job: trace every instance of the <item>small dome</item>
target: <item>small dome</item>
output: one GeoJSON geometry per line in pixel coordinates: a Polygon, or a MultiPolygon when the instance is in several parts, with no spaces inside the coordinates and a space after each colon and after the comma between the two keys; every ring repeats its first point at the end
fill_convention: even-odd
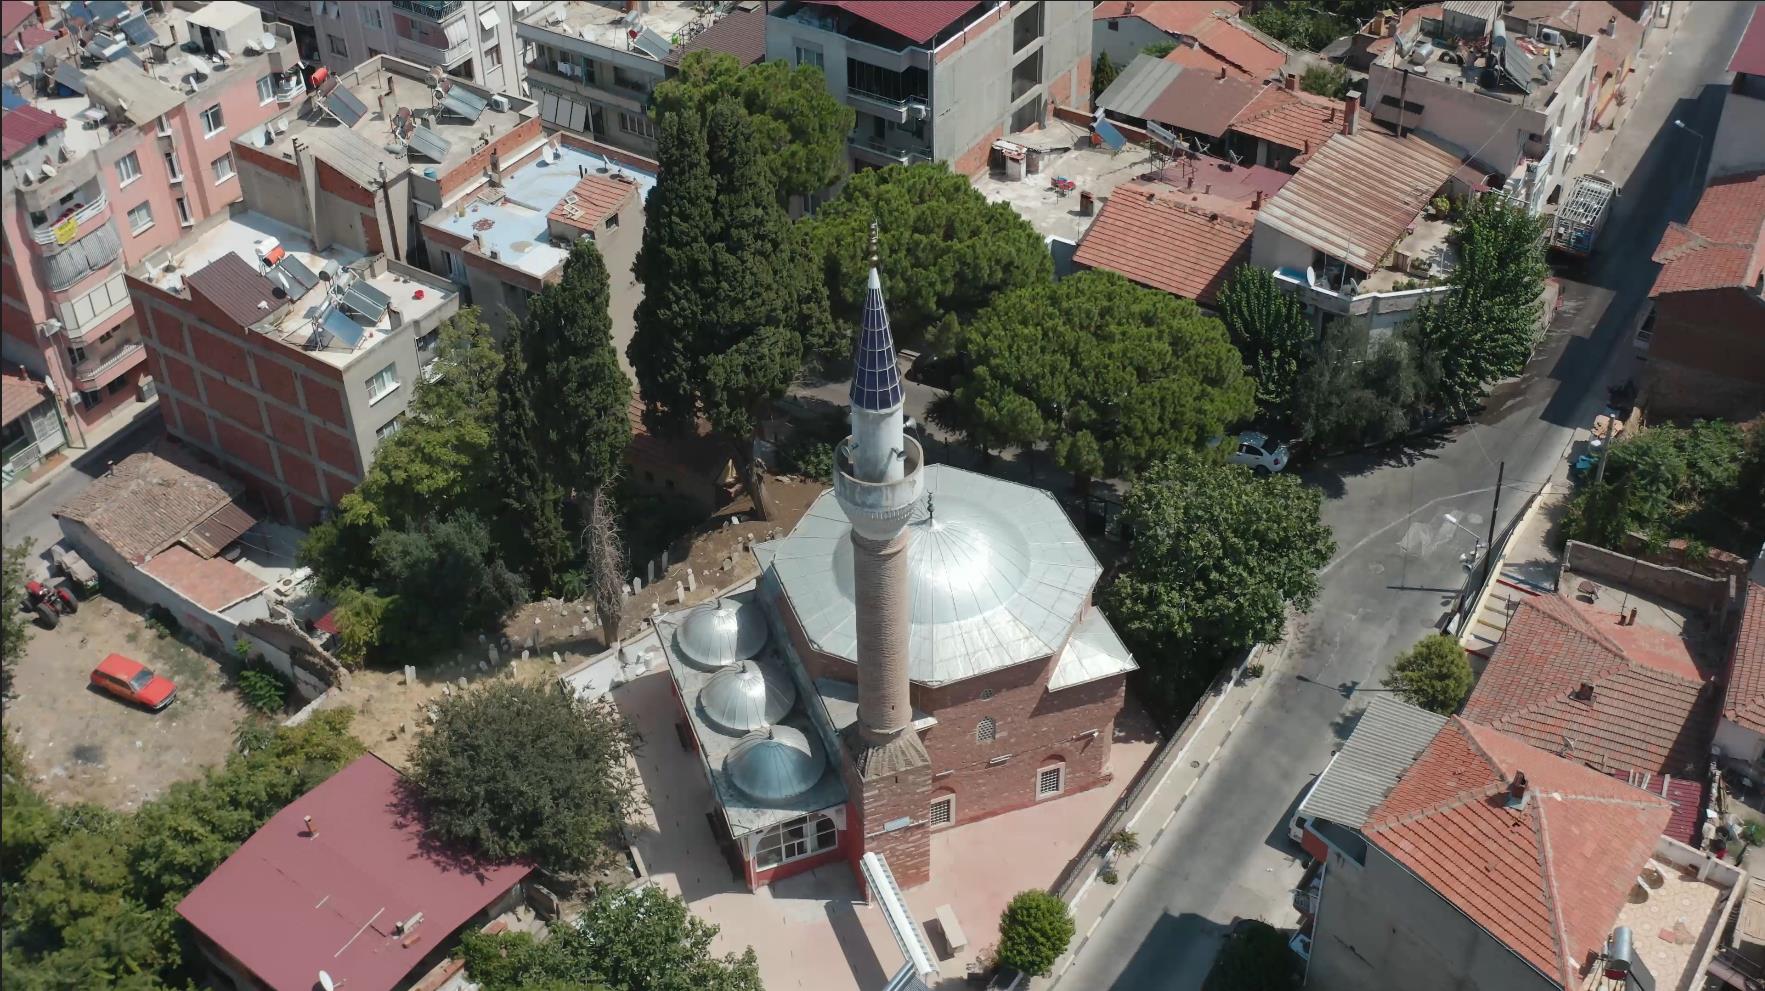
{"type": "Polygon", "coordinates": [[[786,673],[750,659],[725,667],[710,678],[699,693],[699,703],[705,716],[718,727],[737,734],[747,733],[775,724],[793,709],[797,696],[795,685],[786,673]]]}
{"type": "Polygon", "coordinates": [[[758,655],[767,642],[768,633],[761,607],[753,603],[743,603],[727,598],[700,606],[689,614],[677,632],[677,645],[690,663],[704,670],[715,670],[758,655]]]}
{"type": "Polygon", "coordinates": [[[819,781],[826,767],[826,755],[817,740],[796,726],[781,724],[750,734],[735,745],[724,759],[723,768],[743,792],[760,801],[781,802],[802,794],[819,781]]]}

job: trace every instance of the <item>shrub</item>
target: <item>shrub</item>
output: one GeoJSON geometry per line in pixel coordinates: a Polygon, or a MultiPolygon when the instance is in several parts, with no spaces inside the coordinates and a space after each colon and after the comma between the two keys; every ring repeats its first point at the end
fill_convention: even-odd
{"type": "Polygon", "coordinates": [[[238,679],[238,689],[245,703],[255,711],[267,714],[281,713],[286,707],[291,682],[262,660],[249,665],[240,672],[238,679]]]}
{"type": "Polygon", "coordinates": [[[1456,639],[1443,634],[1435,634],[1425,638],[1397,658],[1391,672],[1384,680],[1384,685],[1410,704],[1444,715],[1450,715],[1458,709],[1472,688],[1474,677],[1466,652],[1456,639]]]}
{"type": "Polygon", "coordinates": [[[1047,976],[1051,971],[1053,963],[1065,952],[1075,932],[1075,926],[1067,906],[1060,898],[1045,891],[1033,889],[1018,893],[1007,906],[1001,918],[998,964],[1035,976],[1047,976]]]}
{"type": "Polygon", "coordinates": [[[1122,828],[1111,833],[1108,839],[1108,843],[1111,849],[1120,854],[1130,854],[1139,850],[1141,845],[1136,832],[1132,829],[1122,828]]]}

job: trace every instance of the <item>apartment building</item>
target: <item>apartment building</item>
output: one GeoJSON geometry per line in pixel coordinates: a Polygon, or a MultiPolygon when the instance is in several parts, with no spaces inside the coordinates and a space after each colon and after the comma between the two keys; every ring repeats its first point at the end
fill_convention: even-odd
{"type": "Polygon", "coordinates": [[[621,2],[564,3],[528,12],[516,30],[531,59],[525,67],[530,93],[546,123],[648,158],[656,156],[656,129],[648,114],[649,93],[693,50],[725,51],[746,65],[761,60],[765,55],[766,0],[715,3],[663,1],[621,2]]]}
{"type": "Polygon", "coordinates": [[[122,271],[172,244],[242,195],[229,142],[286,115],[307,90],[292,36],[285,27],[267,29],[256,11],[237,0],[220,0],[193,10],[142,11],[120,3],[77,5],[94,20],[52,25],[61,33],[10,66],[3,125],[0,223],[7,247],[0,265],[0,356],[49,386],[76,433],[149,392],[143,342],[122,271]]]}
{"type": "Polygon", "coordinates": [[[424,270],[429,258],[417,221],[500,181],[504,156],[512,163],[532,158],[547,146],[531,101],[489,92],[403,60],[382,56],[328,79],[290,116],[235,140],[232,151],[245,201],[128,272],[169,431],[229,466],[260,494],[278,517],[309,524],[361,480],[380,441],[397,429],[417,378],[435,355],[440,325],[462,305],[461,284],[424,270]]]}
{"type": "Polygon", "coordinates": [[[438,66],[451,76],[501,92],[521,94],[526,56],[515,33],[516,20],[537,10],[563,4],[560,0],[290,0],[252,0],[267,16],[291,27],[303,58],[337,72],[349,69],[385,53],[425,67],[438,66]]]}
{"type": "Polygon", "coordinates": [[[1084,108],[1089,106],[1092,34],[1090,5],[1079,3],[952,0],[911,3],[867,3],[850,0],[804,0],[774,4],[766,19],[766,58],[821,67],[831,92],[857,112],[849,147],[854,169],[936,160],[969,175],[987,168],[992,144],[1006,134],[1035,129],[1048,121],[1053,107],[1084,108]]]}
{"type": "Polygon", "coordinates": [[[1461,17],[1449,32],[1445,19],[1424,16],[1415,21],[1415,31],[1400,36],[1373,61],[1368,73],[1367,106],[1375,121],[1404,133],[1418,132],[1488,175],[1493,188],[1537,213],[1562,186],[1562,176],[1594,122],[1596,53],[1586,38],[1553,31],[1529,38],[1510,31],[1502,19],[1493,17],[1469,24],[1461,17]]]}

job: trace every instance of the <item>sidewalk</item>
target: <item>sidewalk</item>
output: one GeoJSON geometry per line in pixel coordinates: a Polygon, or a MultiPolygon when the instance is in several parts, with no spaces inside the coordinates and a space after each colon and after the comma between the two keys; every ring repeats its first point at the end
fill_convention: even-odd
{"type": "Polygon", "coordinates": [[[156,396],[145,403],[135,403],[120,409],[97,424],[83,427],[84,447],[76,447],[71,442],[71,437],[78,433],[79,427],[69,431],[70,443],[53,454],[29,475],[6,487],[0,500],[0,508],[11,511],[50,484],[79,458],[100,447],[145,419],[159,416],[158,405],[160,399],[156,396]]]}
{"type": "Polygon", "coordinates": [[[1667,27],[1654,28],[1645,39],[1633,63],[1631,75],[1619,86],[1623,96],[1623,104],[1614,101],[1613,108],[1606,111],[1610,121],[1603,124],[1597,122],[1583,139],[1574,159],[1564,171],[1563,180],[1565,187],[1580,175],[1604,172],[1606,154],[1637,105],[1650,79],[1677,35],[1689,9],[1684,0],[1676,3],[1667,27]]]}
{"type": "Polygon", "coordinates": [[[1055,987],[1144,861],[1160,839],[1264,687],[1273,680],[1285,660],[1291,635],[1275,646],[1259,645],[1249,656],[1244,664],[1259,663],[1266,667],[1263,676],[1254,679],[1232,678],[1224,692],[1204,700],[1207,710],[1190,724],[1177,744],[1178,752],[1168,762],[1162,779],[1150,786],[1125,819],[1122,827],[1137,832],[1141,849],[1116,861],[1117,884],[1102,883],[1094,874],[1080,886],[1069,903],[1077,935],[1069,951],[1055,963],[1051,978],[1039,986],[1055,987]]]}

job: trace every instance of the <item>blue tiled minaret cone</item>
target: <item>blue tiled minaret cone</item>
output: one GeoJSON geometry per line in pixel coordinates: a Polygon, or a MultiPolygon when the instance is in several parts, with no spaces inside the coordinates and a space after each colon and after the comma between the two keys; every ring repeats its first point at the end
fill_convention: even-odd
{"type": "Polygon", "coordinates": [[[884,855],[903,887],[924,882],[930,877],[929,830],[930,758],[912,723],[908,654],[910,627],[908,575],[909,518],[924,489],[923,456],[918,444],[904,432],[903,391],[877,260],[878,234],[873,223],[871,264],[861,329],[855,346],[849,435],[839,448],[833,479],[836,500],[852,525],[854,599],[857,640],[858,717],[842,742],[850,757],[849,782],[862,823],[863,846],[884,855]]]}

